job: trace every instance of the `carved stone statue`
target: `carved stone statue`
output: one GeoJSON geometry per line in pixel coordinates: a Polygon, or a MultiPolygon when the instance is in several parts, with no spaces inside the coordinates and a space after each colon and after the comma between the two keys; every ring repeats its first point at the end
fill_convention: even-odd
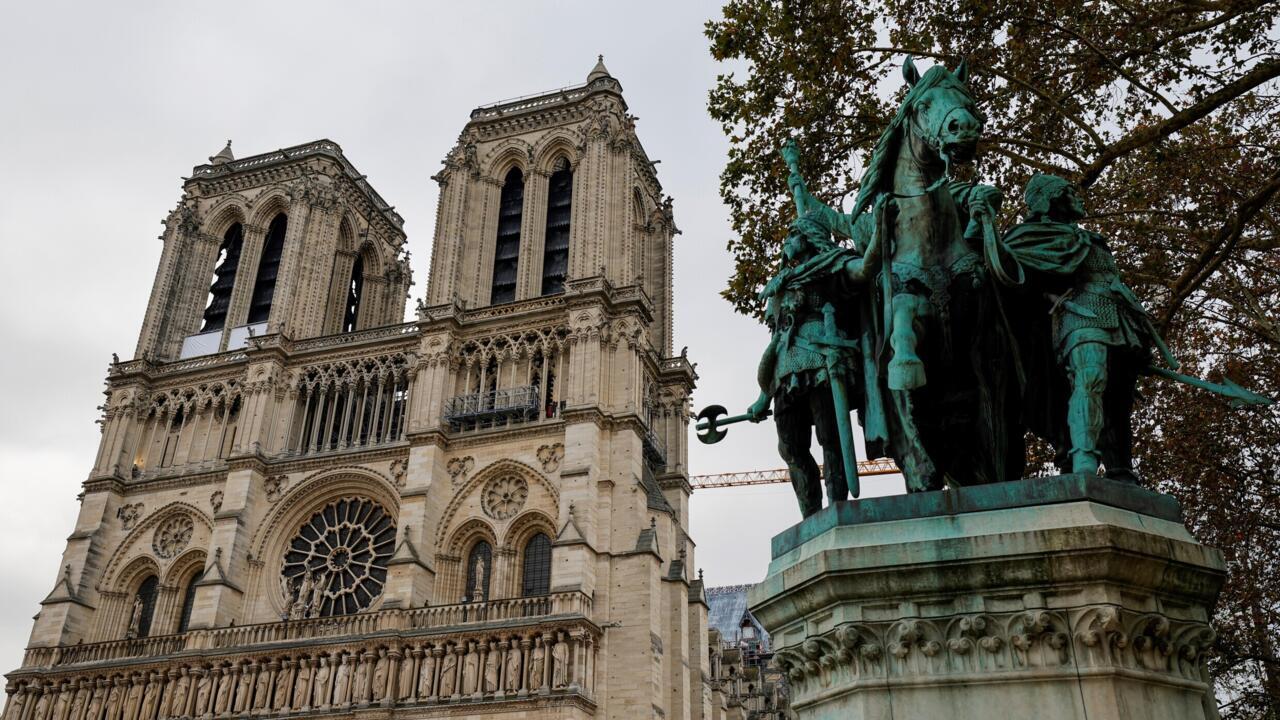
{"type": "Polygon", "coordinates": [[[446,648],[441,661],[441,669],[438,694],[442,697],[447,697],[455,694],[457,683],[457,667],[458,661],[457,654],[450,648],[446,648]]]}
{"type": "Polygon", "coordinates": [[[316,709],[327,709],[329,704],[331,670],[327,656],[321,656],[318,661],[313,682],[313,697],[310,705],[316,709]]]}
{"type": "Polygon", "coordinates": [[[260,711],[266,708],[270,702],[270,694],[272,677],[279,668],[279,664],[273,660],[260,666],[256,675],[254,691],[251,706],[254,711],[260,711]]]}
{"type": "Polygon", "coordinates": [[[436,696],[434,682],[439,648],[432,648],[425,651],[419,672],[418,683],[418,698],[431,698],[436,696]]]}
{"type": "Polygon", "coordinates": [[[529,685],[529,691],[536,691],[542,688],[544,683],[544,674],[546,650],[543,645],[542,637],[537,637],[534,642],[529,665],[530,670],[529,685]]]}
{"type": "Polygon", "coordinates": [[[495,693],[499,688],[500,655],[497,641],[490,641],[485,661],[483,690],[487,693],[495,693]]]}
{"type": "Polygon", "coordinates": [[[308,612],[307,617],[317,618],[322,616],[323,605],[326,590],[329,580],[329,576],[327,572],[317,572],[316,577],[307,602],[308,612]]]}
{"type": "Polygon", "coordinates": [[[52,720],[65,720],[70,704],[72,693],[69,689],[68,683],[64,680],[59,686],[58,693],[52,711],[52,720]]]}
{"type": "Polygon", "coordinates": [[[568,672],[569,650],[564,633],[560,632],[552,649],[553,666],[552,671],[552,688],[557,689],[562,689],[568,686],[568,672]]]}
{"type": "Polygon", "coordinates": [[[141,623],[144,607],[144,603],[143,599],[140,595],[136,595],[133,602],[127,634],[127,638],[132,639],[139,637],[141,627],[141,623]]]}
{"type": "Polygon", "coordinates": [[[27,701],[27,688],[21,685],[17,690],[10,694],[4,713],[4,720],[21,720],[27,701]]]}
{"type": "Polygon", "coordinates": [[[272,706],[276,711],[283,711],[289,708],[295,668],[295,662],[291,659],[286,659],[281,664],[276,680],[274,695],[272,706]]]}
{"type": "Polygon", "coordinates": [[[229,714],[231,707],[230,703],[234,681],[231,668],[217,667],[213,667],[213,675],[217,684],[214,701],[213,713],[218,716],[229,714]]]}
{"type": "MultiPolygon", "coordinates": [[[[52,699],[52,686],[47,684],[40,687],[39,694],[33,712],[32,720],[44,720],[47,716],[52,699]]],[[[119,693],[112,689],[116,696],[116,703],[108,706],[113,708],[118,707],[119,699],[119,693]]],[[[124,681],[117,681],[121,683],[124,681]]]]}
{"type": "Polygon", "coordinates": [[[193,670],[197,675],[195,698],[195,704],[192,714],[197,717],[208,717],[211,713],[210,701],[212,696],[215,679],[213,673],[215,669],[205,667],[193,670]]]}
{"type": "MultiPolygon", "coordinates": [[[[122,710],[123,698],[125,691],[125,679],[121,676],[116,676],[111,682],[111,686],[106,698],[105,707],[105,711],[107,720],[117,720],[122,710]]],[[[35,717],[39,718],[43,718],[44,714],[38,701],[35,710],[35,717]]],[[[41,699],[43,700],[45,696],[42,694],[41,699]]]]}
{"type": "Polygon", "coordinates": [[[129,677],[129,685],[125,697],[123,716],[124,720],[137,720],[137,715],[141,702],[141,698],[145,681],[141,675],[135,674],[129,677]]]}
{"type": "Polygon", "coordinates": [[[522,679],[521,674],[521,650],[518,644],[519,639],[513,638],[509,642],[509,647],[506,652],[504,675],[504,690],[508,693],[514,693],[519,691],[522,679]]]}
{"type": "Polygon", "coordinates": [[[299,659],[294,682],[294,709],[301,710],[310,709],[312,671],[309,658],[303,657],[299,659]]]}
{"type": "Polygon", "coordinates": [[[90,698],[86,714],[86,720],[97,720],[101,718],[107,691],[107,681],[99,679],[95,684],[95,688],[90,698]]]}
{"type": "Polygon", "coordinates": [[[358,652],[354,655],[355,663],[353,670],[353,679],[352,702],[361,705],[368,704],[370,695],[370,674],[372,670],[371,663],[372,654],[367,652],[362,654],[358,652]]]}
{"type": "Polygon", "coordinates": [[[348,704],[350,696],[350,686],[352,671],[355,661],[354,657],[349,654],[335,661],[336,668],[334,685],[333,704],[338,707],[344,707],[348,704]]]}
{"type": "Polygon", "coordinates": [[[144,688],[139,713],[139,720],[154,720],[160,693],[162,688],[161,681],[162,676],[158,673],[151,673],[144,688]]]}
{"type": "Polygon", "coordinates": [[[385,648],[379,648],[377,658],[373,667],[372,692],[372,698],[375,703],[380,701],[386,696],[386,686],[388,674],[389,662],[387,652],[385,648]]]}
{"type": "Polygon", "coordinates": [[[472,602],[481,603],[486,601],[487,565],[484,556],[481,555],[476,558],[475,575],[475,581],[473,593],[472,602]]]}
{"type": "Polygon", "coordinates": [[[414,666],[411,656],[416,652],[405,646],[402,652],[402,656],[399,667],[398,673],[396,693],[396,699],[402,702],[407,700],[413,695],[414,685],[414,666]]]}
{"type": "MultiPolygon", "coordinates": [[[[82,679],[79,682],[71,703],[68,714],[68,720],[82,720],[87,702],[91,693],[90,685],[89,681],[82,679]]],[[[4,720],[10,720],[7,716],[4,720]]]]}
{"type": "Polygon", "coordinates": [[[308,570],[304,569],[301,575],[297,592],[297,599],[294,605],[298,618],[290,618],[295,619],[310,617],[310,602],[315,585],[314,580],[313,573],[308,570]]]}
{"type": "Polygon", "coordinates": [[[166,717],[183,717],[187,715],[187,698],[191,697],[191,675],[188,675],[186,667],[182,667],[175,676],[173,669],[169,671],[169,687],[173,689],[169,693],[169,698],[160,709],[160,715],[166,717]]]}
{"type": "Polygon", "coordinates": [[[234,712],[238,714],[246,712],[250,707],[254,685],[253,680],[253,670],[257,665],[244,664],[238,667],[238,678],[233,705],[234,712]]]}
{"type": "Polygon", "coordinates": [[[478,673],[478,665],[479,657],[476,648],[475,642],[468,642],[466,655],[463,660],[462,683],[462,694],[467,695],[475,693],[477,689],[478,673]]]}

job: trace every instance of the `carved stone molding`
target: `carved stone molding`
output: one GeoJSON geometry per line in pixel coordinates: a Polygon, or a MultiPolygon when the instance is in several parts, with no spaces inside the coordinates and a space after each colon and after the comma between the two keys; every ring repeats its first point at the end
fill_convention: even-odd
{"type": "Polygon", "coordinates": [[[982,613],[933,618],[910,618],[894,621],[845,623],[778,652],[776,659],[800,696],[837,685],[855,690],[861,685],[879,685],[892,678],[944,678],[978,673],[986,676],[1056,669],[1073,675],[1078,669],[1132,671],[1162,674],[1174,680],[1203,681],[1205,651],[1215,634],[1204,622],[1179,620],[1155,613],[1141,613],[1110,605],[1096,605],[1066,610],[1037,610],[989,614],[982,613]]]}

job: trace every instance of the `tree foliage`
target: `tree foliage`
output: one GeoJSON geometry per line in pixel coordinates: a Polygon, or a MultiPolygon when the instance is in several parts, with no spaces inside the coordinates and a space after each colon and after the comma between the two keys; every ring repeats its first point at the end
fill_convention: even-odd
{"type": "MultiPolygon", "coordinates": [[[[811,189],[831,204],[849,206],[870,149],[902,97],[899,69],[905,54],[954,66],[967,57],[972,88],[987,121],[974,173],[1007,193],[1003,222],[1017,220],[1022,186],[1034,171],[1053,172],[1079,181],[1091,214],[1084,224],[1107,237],[1131,285],[1145,299],[1177,354],[1191,370],[1213,379],[1227,375],[1272,397],[1280,396],[1280,40],[1280,2],[1220,0],[823,0],[729,0],[721,18],[706,25],[712,55],[730,66],[710,94],[709,110],[732,140],[720,190],[731,211],[736,270],[723,294],[741,313],[758,314],[755,292],[772,272],[792,209],[778,149],[787,137],[797,138],[811,189]]],[[[1225,717],[1280,717],[1280,440],[1280,410],[1235,410],[1203,393],[1153,381],[1144,385],[1138,420],[1140,466],[1148,482],[1180,497],[1197,537],[1224,550],[1230,573],[1215,622],[1219,635],[1214,663],[1225,717]]]]}

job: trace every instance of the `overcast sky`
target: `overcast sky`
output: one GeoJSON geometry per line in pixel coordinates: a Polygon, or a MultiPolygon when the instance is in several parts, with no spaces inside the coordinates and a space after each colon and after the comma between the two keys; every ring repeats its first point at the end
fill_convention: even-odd
{"type": "MultiPolygon", "coordinates": [[[[231,138],[240,157],[324,137],[334,140],[405,219],[415,276],[414,298],[425,291],[438,186],[431,179],[474,106],[583,82],[599,52],[622,85],[643,142],[674,205],[680,234],[676,244],[676,349],[687,345],[701,376],[694,405],[721,403],[737,413],[754,399],[754,366],[767,335],[755,322],[734,314],[718,294],[730,272],[727,214],[716,189],[728,142],[705,110],[707,92],[722,68],[710,59],[701,29],[719,11],[717,2],[623,3],[378,2],[60,3],[44,1],[0,4],[0,244],[3,411],[0,415],[0,579],[0,673],[18,667],[38,603],[54,585],[62,551],[78,510],[75,498],[96,454],[103,377],[112,352],[131,358],[161,248],[161,221],[181,196],[181,179],[231,138]]],[[[769,537],[800,519],[788,486],[703,490],[692,499],[691,533],[697,544],[697,562],[712,585],[754,582],[766,573],[769,537]]],[[[719,446],[692,445],[690,463],[693,474],[780,467],[771,426],[735,427],[719,446]]],[[[893,480],[873,483],[872,493],[894,490],[893,480]]]]}

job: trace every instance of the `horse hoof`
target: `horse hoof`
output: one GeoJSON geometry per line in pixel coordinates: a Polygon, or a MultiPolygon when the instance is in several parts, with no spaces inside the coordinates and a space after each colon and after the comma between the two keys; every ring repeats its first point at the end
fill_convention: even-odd
{"type": "Polygon", "coordinates": [[[910,390],[922,387],[926,384],[925,368],[921,360],[895,360],[889,362],[887,380],[888,387],[892,390],[910,390]]]}

